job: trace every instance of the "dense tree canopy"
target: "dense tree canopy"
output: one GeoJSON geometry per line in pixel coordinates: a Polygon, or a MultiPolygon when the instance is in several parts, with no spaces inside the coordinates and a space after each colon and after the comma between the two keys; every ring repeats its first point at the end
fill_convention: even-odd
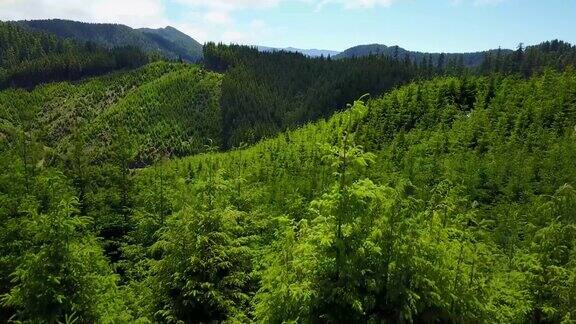
{"type": "Polygon", "coordinates": [[[41,83],[64,80],[75,80],[83,77],[103,74],[114,70],[135,68],[147,63],[151,60],[146,54],[136,47],[124,46],[112,49],[107,49],[90,42],[80,44],[70,40],[61,39],[51,34],[27,31],[21,28],[4,22],[0,22],[0,88],[15,87],[25,87],[29,88],[41,83]]]}
{"type": "MultiPolygon", "coordinates": [[[[517,50],[517,67],[494,70],[453,70],[382,57],[333,61],[327,58],[309,59],[290,53],[261,54],[248,47],[208,45],[205,65],[220,73],[181,63],[156,62],[130,71],[120,71],[74,83],[64,82],[40,85],[31,90],[12,88],[0,92],[0,321],[105,323],[288,322],[576,322],[576,163],[576,73],[570,65],[573,47],[554,41],[534,49],[517,50]],[[240,143],[253,141],[269,137],[251,146],[240,143]]],[[[503,56],[501,62],[513,62],[511,57],[503,56]]]]}
{"type": "Polygon", "coordinates": [[[181,196],[196,193],[195,180],[210,177],[210,164],[216,159],[227,183],[237,183],[228,194],[230,203],[240,207],[253,217],[248,228],[260,228],[258,238],[262,242],[254,260],[261,283],[251,306],[244,311],[259,321],[328,321],[345,318],[349,321],[391,320],[523,322],[544,320],[557,321],[573,319],[574,242],[572,212],[576,197],[573,185],[576,173],[572,160],[576,155],[574,140],[576,79],[572,71],[561,73],[548,71],[541,76],[524,81],[517,77],[445,78],[409,85],[364,105],[358,102],[352,109],[327,121],[307,126],[244,150],[215,155],[204,155],[173,162],[141,174],[138,181],[151,182],[162,172],[165,192],[171,193],[165,202],[175,214],[181,207],[181,196]]]}
{"type": "Polygon", "coordinates": [[[519,44],[517,49],[513,52],[499,50],[495,52],[491,52],[487,53],[479,69],[483,73],[492,73],[496,72],[503,73],[518,73],[527,77],[536,72],[541,72],[547,68],[552,68],[561,70],[569,66],[574,66],[576,63],[576,47],[568,43],[558,40],[554,40],[541,43],[537,45],[524,48],[523,44],[519,44]]]}
{"type": "Polygon", "coordinates": [[[367,93],[376,95],[420,76],[427,71],[407,61],[396,60],[385,57],[370,57],[340,60],[333,60],[329,58],[319,58],[311,59],[299,53],[281,52],[263,53],[254,48],[234,45],[227,46],[209,43],[204,46],[204,64],[208,69],[222,72],[226,71],[222,85],[222,99],[221,103],[222,115],[223,143],[227,148],[239,146],[242,142],[253,143],[260,139],[272,136],[284,130],[298,126],[307,122],[327,117],[355,99],[367,93]]]}

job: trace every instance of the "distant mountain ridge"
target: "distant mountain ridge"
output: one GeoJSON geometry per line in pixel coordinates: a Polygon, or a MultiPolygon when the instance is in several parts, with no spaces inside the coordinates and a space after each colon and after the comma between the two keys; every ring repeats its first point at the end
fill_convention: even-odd
{"type": "Polygon", "coordinates": [[[166,26],[168,27],[158,29],[142,28],[137,30],[148,36],[148,37],[156,39],[160,43],[162,38],[171,42],[176,45],[176,50],[180,51],[184,50],[191,54],[196,58],[201,58],[202,56],[203,45],[188,35],[171,26],[166,26]]]}
{"type": "Polygon", "coordinates": [[[198,61],[202,56],[202,45],[191,37],[172,27],[157,29],[141,28],[143,29],[134,29],[125,25],[117,24],[88,23],[58,19],[51,19],[47,20],[36,20],[16,21],[12,23],[33,31],[39,31],[51,33],[63,38],[69,38],[81,41],[89,41],[110,48],[122,46],[135,46],[147,52],[156,52],[171,59],[182,59],[193,62],[198,61]]]}
{"type": "Polygon", "coordinates": [[[303,54],[309,57],[318,57],[323,56],[325,57],[338,55],[340,52],[338,51],[318,49],[302,49],[291,47],[283,48],[279,48],[263,46],[255,46],[259,51],[266,52],[283,51],[290,52],[294,52],[303,54]]]}
{"type": "Polygon", "coordinates": [[[469,67],[475,67],[480,65],[483,61],[486,54],[491,53],[496,54],[500,50],[502,55],[513,51],[506,49],[498,49],[483,51],[463,53],[431,53],[414,51],[410,51],[398,46],[388,46],[380,44],[370,44],[366,45],[361,45],[352,47],[333,57],[336,59],[359,57],[373,55],[381,55],[403,59],[407,56],[414,62],[419,63],[425,59],[427,60],[431,57],[434,65],[437,65],[442,55],[445,64],[449,63],[447,62],[461,59],[464,66],[469,67]]]}

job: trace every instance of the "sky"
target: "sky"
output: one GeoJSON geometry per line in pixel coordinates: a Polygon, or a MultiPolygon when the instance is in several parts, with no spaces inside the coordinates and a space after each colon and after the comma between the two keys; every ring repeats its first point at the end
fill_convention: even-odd
{"type": "Polygon", "coordinates": [[[89,22],[120,23],[136,28],[143,27],[159,28],[170,25],[179,29],[202,43],[208,41],[266,46],[328,49],[340,51],[356,45],[375,43],[400,46],[410,50],[433,52],[466,52],[496,48],[514,48],[520,43],[527,45],[536,44],[544,40],[559,39],[576,44],[576,0],[0,0],[0,20],[61,18],[89,22]]]}

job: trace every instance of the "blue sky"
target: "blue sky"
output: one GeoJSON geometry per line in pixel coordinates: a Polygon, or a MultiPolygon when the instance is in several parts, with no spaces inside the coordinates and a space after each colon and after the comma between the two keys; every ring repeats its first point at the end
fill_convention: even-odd
{"type": "Polygon", "coordinates": [[[52,18],[62,18],[93,22],[109,22],[122,23],[134,27],[160,27],[171,25],[180,29],[200,41],[219,41],[282,47],[316,48],[338,50],[361,44],[377,43],[400,46],[413,50],[439,52],[455,52],[472,51],[498,47],[513,48],[520,42],[530,45],[557,38],[576,43],[576,0],[571,0],[0,0],[0,20],[52,18]]]}

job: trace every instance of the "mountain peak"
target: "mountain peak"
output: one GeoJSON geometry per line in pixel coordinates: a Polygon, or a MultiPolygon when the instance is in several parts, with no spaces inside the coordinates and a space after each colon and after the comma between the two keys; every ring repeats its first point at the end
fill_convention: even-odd
{"type": "Polygon", "coordinates": [[[192,38],[172,26],[168,26],[158,29],[140,28],[142,29],[134,29],[128,26],[119,24],[96,24],[60,19],[51,19],[47,20],[32,20],[18,21],[13,23],[28,29],[51,33],[63,38],[70,38],[82,41],[90,41],[109,48],[124,46],[132,46],[137,47],[147,52],[159,52],[166,57],[172,59],[181,58],[190,61],[196,61],[202,57],[202,45],[192,38]]]}

